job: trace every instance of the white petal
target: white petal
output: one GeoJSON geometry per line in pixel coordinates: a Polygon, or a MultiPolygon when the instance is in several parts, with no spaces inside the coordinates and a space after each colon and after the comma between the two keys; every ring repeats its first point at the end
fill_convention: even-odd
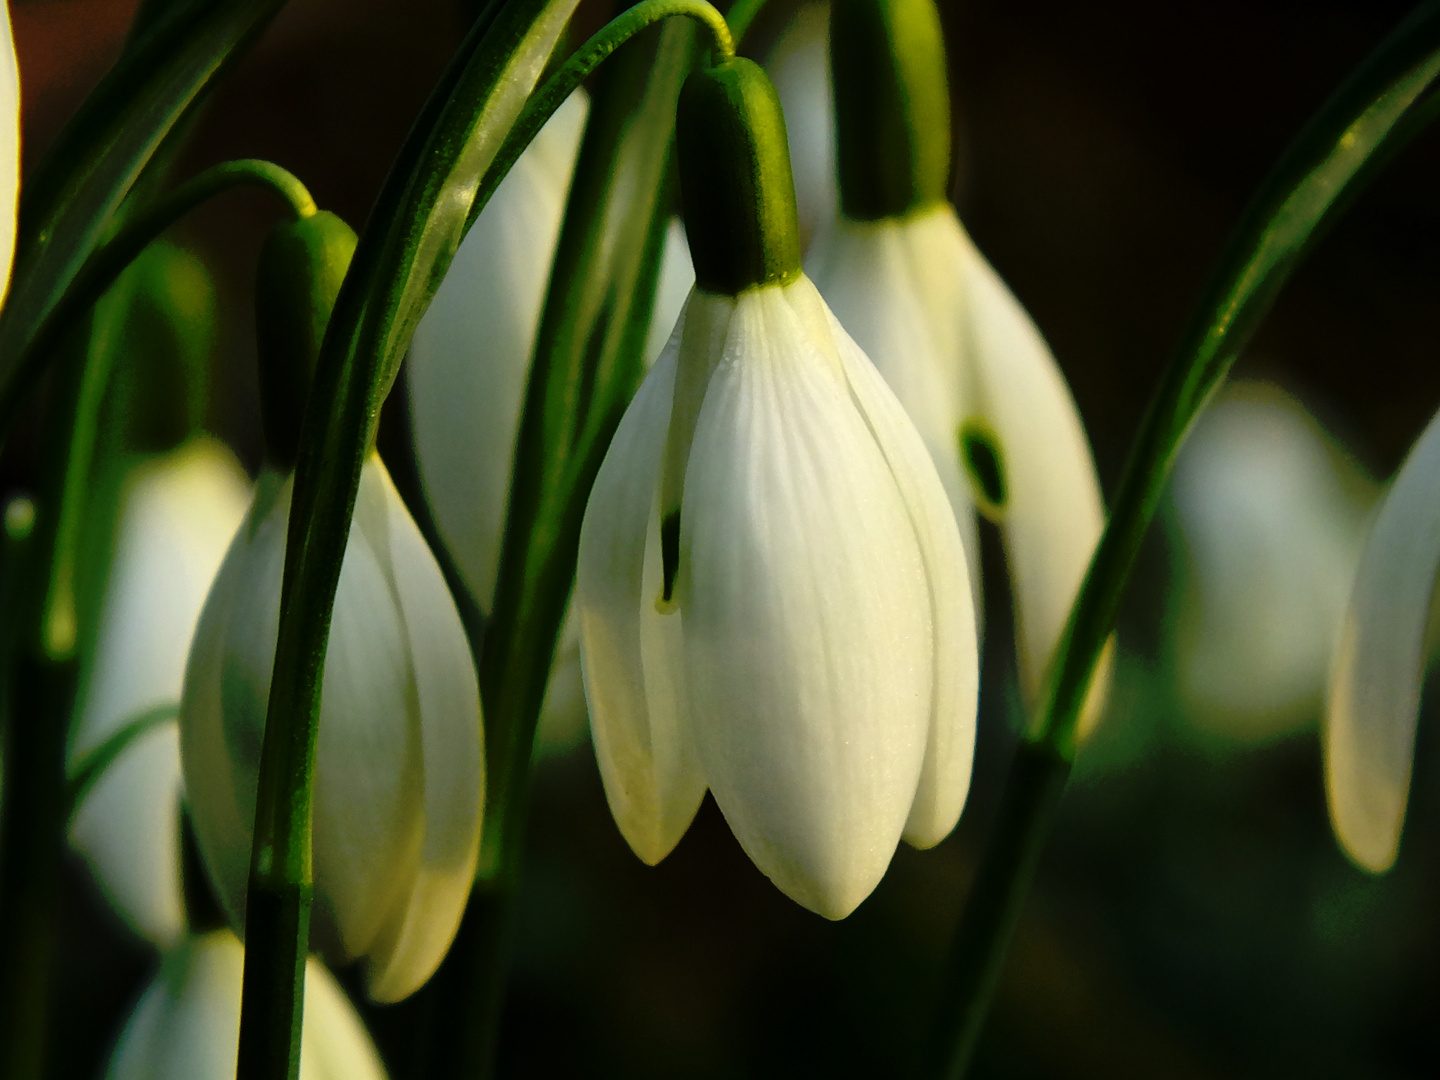
{"type": "Polygon", "coordinates": [[[423,984],[437,967],[453,939],[473,881],[479,845],[484,798],[484,770],[480,700],[473,659],[457,609],[436,562],[378,457],[371,457],[366,470],[382,484],[388,510],[388,553],[395,594],[407,636],[421,723],[424,774],[423,839],[416,878],[400,919],[392,918],[379,947],[371,950],[367,990],[372,999],[383,1002],[401,1000],[423,984]]]}
{"type": "Polygon", "coordinates": [[[829,62],[829,4],[809,3],[802,7],[777,39],[765,66],[777,90],[787,122],[788,139],[798,205],[802,244],[810,240],[836,212],[838,204],[834,142],[834,115],[829,62]]]}
{"type": "Polygon", "coordinates": [[[651,325],[647,337],[645,362],[648,367],[653,366],[677,327],[678,321],[694,283],[695,275],[683,226],[677,216],[668,223],[657,284],[651,325]]]}
{"type": "Polygon", "coordinates": [[[101,612],[95,654],[71,748],[71,761],[97,747],[129,718],[160,706],[179,703],[191,640],[205,599],[250,501],[250,485],[233,454],[217,441],[202,437],[138,467],[127,482],[115,550],[101,612]]]}
{"type": "Polygon", "coordinates": [[[254,503],[231,544],[202,611],[187,666],[180,715],[181,754],[187,793],[199,846],[212,881],[233,925],[243,925],[258,767],[279,612],[279,598],[290,491],[289,483],[268,470],[257,479],[254,503]]]}
{"type": "Polygon", "coordinates": [[[672,850],[696,813],[705,790],[686,731],[678,613],[662,614],[655,607],[660,593],[658,496],[660,471],[674,393],[679,337],[678,333],[642,384],[616,431],[591,492],[581,532],[574,604],[580,626],[582,668],[596,754],[611,811],[626,841],[641,859],[653,865],[672,850]]]}
{"type": "MultiPolygon", "coordinates": [[[[977,413],[999,437],[1007,499],[1001,522],[1014,594],[1021,684],[1027,700],[1034,700],[1104,525],[1104,508],[1093,460],[1077,409],[1058,366],[1033,321],[956,223],[957,234],[962,241],[960,267],[965,290],[964,367],[974,380],[973,397],[977,413]]],[[[1081,721],[1082,730],[1094,720],[1108,683],[1108,661],[1096,676],[1081,721]]]]}
{"type": "MultiPolygon", "coordinates": [[[[975,607],[970,586],[973,574],[957,528],[953,505],[934,464],[933,454],[897,398],[862,350],[831,313],[829,320],[852,393],[890,467],[914,529],[929,585],[933,643],[934,686],[924,765],[904,833],[906,841],[921,848],[937,845],[956,826],[968,793],[974,752],[979,673],[975,607]]],[[[804,278],[787,290],[797,307],[808,290],[812,303],[822,303],[804,278]]],[[[964,515],[973,526],[973,514],[964,515]]]]}
{"type": "Polygon", "coordinates": [[[1440,560],[1440,417],[1436,417],[1417,440],[1384,498],[1363,549],[1333,661],[1324,743],[1327,787],[1332,823],[1344,850],[1359,866],[1376,873],[1388,869],[1396,858],[1409,788],[1424,661],[1426,628],[1440,560]]]}
{"type": "Polygon", "coordinates": [[[20,173],[20,84],[8,3],[0,14],[0,74],[0,303],[4,300],[8,288],[14,252],[20,173]]]}
{"type": "Polygon", "coordinates": [[[139,933],[162,949],[172,947],[183,935],[186,923],[180,876],[180,811],[181,783],[178,724],[166,721],[137,736],[96,781],[70,823],[70,842],[84,856],[109,899],[139,933]]]}
{"type": "Polygon", "coordinates": [[[958,439],[961,422],[968,411],[960,369],[959,313],[963,310],[963,283],[954,271],[960,250],[958,224],[948,206],[912,219],[859,223],[838,218],[817,238],[806,258],[807,270],[833,313],[883,377],[920,432],[951,503],[965,548],[972,596],[981,596],[980,549],[970,484],[961,471],[958,439]]]}
{"type": "Polygon", "coordinates": [[[560,756],[577,747],[588,734],[589,728],[580,658],[579,623],[573,603],[566,614],[537,728],[535,747],[536,760],[560,756]]]}
{"type": "Polygon", "coordinates": [[[416,452],[426,496],[468,587],[487,609],[493,598],[513,453],[532,350],[587,106],[584,92],[577,92],[559,109],[498,188],[461,245],[431,305],[414,334],[407,363],[416,452]]]}
{"type": "Polygon", "coordinates": [[[933,680],[929,590],[913,526],[890,467],[851,396],[823,319],[802,319],[778,287],[747,291],[738,299],[723,357],[714,371],[698,418],[685,481],[678,580],[693,727],[704,773],[736,837],[759,868],[797,902],[829,918],[843,917],[871,892],[887,867],[906,821],[919,779],[930,716],[933,680]]]}
{"type": "Polygon", "coordinates": [[[314,779],[314,865],[317,944],[326,952],[337,948],[348,958],[367,954],[402,911],[418,871],[424,824],[424,773],[420,710],[408,641],[391,572],[389,482],[373,455],[362,469],[350,539],[340,575],[326,657],[314,779]]]}
{"type": "MultiPolygon", "coordinates": [[[[236,1069],[244,951],[232,932],[222,930],[189,940],[166,958],[160,973],[146,991],[127,1024],[109,1064],[106,1080],[230,1080],[236,1069]]],[[[312,958],[307,965],[300,1075],[305,1080],[382,1080],[386,1073],[358,1016],[328,972],[312,958]]]]}
{"type": "Polygon", "coordinates": [[[1175,467],[1172,490],[1186,584],[1178,599],[1176,657],[1180,689],[1194,723],[1209,733],[1249,743],[1286,735],[1311,725],[1321,710],[1331,652],[1348,598],[1364,536],[1368,503],[1366,481],[1298,402],[1272,386],[1231,383],[1220,400],[1205,411],[1184,444],[1175,467]]]}

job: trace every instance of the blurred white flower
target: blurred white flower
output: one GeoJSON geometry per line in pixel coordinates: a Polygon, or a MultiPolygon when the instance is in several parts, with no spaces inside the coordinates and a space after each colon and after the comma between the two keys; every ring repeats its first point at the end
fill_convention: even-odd
{"type": "MultiPolygon", "coordinates": [[[[838,217],[808,252],[807,268],[841,322],[871,358],[921,431],[974,553],[971,498],[1001,529],[1010,571],[1022,692],[1033,702],[1104,525],[1104,507],[1087,437],[1065,380],[1035,324],[969,238],[948,202],[906,216],[861,223],[838,217]]],[[[1108,683],[1108,654],[1093,685],[1081,722],[1082,733],[1094,721],[1108,683]]]]}
{"type": "Polygon", "coordinates": [[[0,14],[0,303],[4,300],[9,285],[15,246],[16,218],[20,180],[20,125],[21,119],[19,75],[8,3],[0,14]]]}
{"type": "Polygon", "coordinates": [[[70,837],[119,911],[140,933],[162,948],[175,944],[186,928],[180,884],[179,809],[182,788],[176,722],[186,661],[201,607],[249,500],[250,484],[231,452],[219,442],[202,436],[138,466],[126,483],[114,555],[101,610],[97,644],[69,754],[72,770],[128,725],[143,717],[163,718],[128,745],[93,784],[71,822],[70,837]]]}
{"type": "MultiPolygon", "coordinates": [[[[107,1080],[232,1080],[235,1074],[238,1044],[244,948],[229,930],[221,930],[188,940],[166,957],[158,975],[141,998],[122,1033],[106,1074],[107,1080]]],[[[299,1073],[301,1080],[383,1080],[386,1073],[373,1044],[345,994],[322,964],[312,957],[307,961],[299,1073]]]]}
{"type": "MultiPolygon", "coordinates": [[[[377,455],[365,462],[337,593],[325,668],[315,767],[313,848],[315,891],[312,927],[317,946],[339,960],[368,958],[368,992],[377,1001],[399,1000],[424,984],[447,950],[465,905],[476,862],[484,791],[480,711],[475,671],[460,619],[440,572],[377,455]]],[[[278,625],[282,573],[292,482],[268,470],[258,481],[255,503],[230,548],[200,620],[187,672],[181,712],[181,738],[187,788],[201,851],[233,923],[242,926],[259,763],[278,625]]]]}
{"type": "Polygon", "coordinates": [[[829,58],[829,4],[810,2],[801,6],[774,43],[765,65],[780,98],[786,118],[802,245],[807,245],[831,220],[838,202],[834,140],[834,111],[829,58]]]}
{"type": "Polygon", "coordinates": [[[1241,383],[1228,387],[1223,398],[1204,412],[1180,452],[1171,486],[1183,584],[1176,592],[1175,655],[1179,688],[1190,720],[1203,731],[1248,744],[1280,737],[1312,725],[1320,714],[1330,658],[1358,560],[1370,500],[1368,482],[1298,402],[1274,386],[1241,383]]]}
{"type": "Polygon", "coordinates": [[[1414,444],[1379,506],[1364,543],[1332,662],[1324,737],[1326,785],[1332,824],[1343,849],[1358,866],[1375,873],[1387,870],[1396,860],[1409,790],[1423,675],[1436,624],[1432,608],[1440,559],[1440,418],[1437,414],[1414,444]]]}
{"type": "Polygon", "coordinates": [[[825,917],[843,918],[876,886],[902,836],[921,847],[936,843],[952,829],[966,797],[973,747],[977,678],[974,621],[964,555],[952,513],[921,440],[883,381],[803,275],[793,285],[751,288],[732,298],[693,291],[680,327],[626,412],[594,485],[582,528],[576,592],[585,679],[596,749],[611,810],[632,849],[652,865],[665,856],[684,833],[708,786],[749,857],[789,896],[825,917]]]}

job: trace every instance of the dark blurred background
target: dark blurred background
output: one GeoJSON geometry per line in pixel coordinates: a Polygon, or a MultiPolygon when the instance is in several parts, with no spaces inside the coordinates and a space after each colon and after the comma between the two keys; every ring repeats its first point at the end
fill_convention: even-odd
{"type": "MultiPolygon", "coordinates": [[[[1093,746],[1083,755],[1018,937],[975,1075],[998,1077],[1415,1077],[1440,1074],[1440,740],[1422,719],[1415,792],[1397,869],[1377,880],[1355,871],[1329,837],[1314,729],[1252,750],[1204,743],[1188,735],[1173,694],[1163,625],[1172,570],[1158,541],[1146,553],[1123,617],[1117,690],[1093,746]]],[[[1110,492],[1143,409],[1231,225],[1282,149],[1329,92],[1412,5],[1386,1],[941,0],[950,37],[958,141],[957,204],[972,234],[1046,332],[1075,393],[1110,492]]],[[[747,862],[711,801],[672,857],[653,870],[632,857],[609,818],[588,744],[543,763],[536,792],[520,941],[502,1051],[506,1076],[643,1077],[899,1076],[924,1031],[940,965],[998,794],[1018,704],[999,545],[987,535],[988,624],[980,742],[974,791],[958,832],[930,853],[901,849],[880,889],[846,922],[830,925],[787,901],[747,862]]],[[[1440,401],[1440,129],[1402,154],[1329,235],[1287,288],[1238,369],[1294,391],[1373,476],[1388,477],[1440,401]]],[[[227,157],[268,157],[298,173],[322,204],[359,226],[405,133],[470,14],[462,0],[294,0],[213,97],[178,168],[180,176],[227,157]]],[[[95,1077],[155,958],[107,909],[76,860],[67,875],[60,1076],[95,1077]]],[[[16,0],[11,4],[22,75],[27,169],[117,54],[134,0],[16,0]]],[[[260,241],[278,211],[260,195],[231,194],[187,222],[180,238],[209,262],[223,284],[226,350],[217,358],[211,424],[253,469],[259,458],[249,280],[260,241]]],[[[397,1080],[408,1080],[416,1028],[403,1007],[366,1013],[397,1080]]],[[[789,0],[771,0],[754,53],[784,22],[789,0]]],[[[582,25],[595,26],[608,14],[603,0],[583,0],[582,25]]]]}

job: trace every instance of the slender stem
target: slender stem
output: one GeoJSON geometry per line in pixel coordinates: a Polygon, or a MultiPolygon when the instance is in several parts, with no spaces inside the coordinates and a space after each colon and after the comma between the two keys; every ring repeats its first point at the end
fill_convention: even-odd
{"type": "Polygon", "coordinates": [[[1217,269],[1186,336],[1161,381],[1134,444],[1109,519],[1057,650],[1023,749],[1001,803],[996,830],[982,857],[975,890],[960,921],[929,1062],[934,1076],[964,1077],[1041,847],[1052,824],[1058,799],[1036,797],[1031,755],[1047,762],[1058,786],[1074,757],[1079,714],[1143,537],[1156,510],[1174,458],[1193,421],[1231,366],[1312,244],[1387,161],[1440,112],[1440,3],[1430,2],[1415,11],[1354,72],[1297,137],[1251,203],[1217,269]]]}
{"type": "Polygon", "coordinates": [[[9,380],[0,389],[0,442],[10,428],[23,402],[40,380],[65,335],[145,247],[192,210],[220,194],[237,187],[258,186],[276,193],[297,219],[315,213],[315,203],[299,180],[281,167],[262,160],[244,159],[219,164],[176,188],[150,208],[130,219],[113,238],[96,250],[22,348],[9,380]]]}

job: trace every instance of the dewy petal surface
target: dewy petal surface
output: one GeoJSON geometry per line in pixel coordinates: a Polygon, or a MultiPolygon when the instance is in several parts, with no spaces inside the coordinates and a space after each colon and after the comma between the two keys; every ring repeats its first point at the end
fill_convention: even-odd
{"type": "MultiPolygon", "coordinates": [[[[106,1073],[107,1080],[230,1080],[235,1075],[244,953],[241,943],[226,929],[191,939],[166,957],[160,972],[142,996],[118,1042],[106,1073]]],[[[358,1016],[329,972],[313,958],[307,962],[300,1060],[300,1080],[383,1080],[386,1071],[358,1016]]]]}
{"type": "Polygon", "coordinates": [[[653,865],[670,852],[688,827],[704,794],[705,782],[696,764],[686,726],[679,611],[663,614],[655,607],[660,594],[658,502],[662,461],[669,426],[681,334],[676,334],[636,393],[613,438],[591,492],[581,532],[574,604],[580,626],[582,666],[593,737],[608,803],[623,836],[641,859],[653,865]]]}
{"type": "MultiPolygon", "coordinates": [[[[938,844],[956,826],[968,793],[974,754],[979,675],[975,606],[969,582],[974,578],[956,525],[954,509],[926,445],[898,399],[859,345],[844,331],[835,315],[827,313],[851,391],[889,465],[914,529],[929,586],[932,628],[934,685],[924,765],[904,833],[905,840],[920,849],[938,844]]],[[[788,290],[793,303],[823,303],[804,278],[788,290]]]]}
{"type": "Polygon", "coordinates": [[[484,797],[484,770],[480,700],[475,670],[460,617],[438,565],[381,463],[372,458],[372,482],[382,492],[387,511],[386,532],[372,539],[372,544],[386,543],[395,599],[408,642],[408,653],[413,669],[423,751],[423,838],[416,877],[400,919],[395,919],[380,948],[371,950],[367,991],[374,1001],[398,1001],[413,992],[435,971],[454,936],[470,890],[478,853],[484,797]]]}
{"type": "Polygon", "coordinates": [[[447,274],[414,335],[408,361],[413,428],[421,478],[438,527],[472,592],[487,610],[493,599],[512,459],[532,349],[587,107],[585,95],[577,92],[558,110],[497,189],[459,248],[447,274]]]}
{"type": "Polygon", "coordinates": [[[1440,416],[1436,416],[1418,439],[1384,498],[1363,549],[1333,662],[1324,742],[1327,790],[1332,824],[1343,848],[1358,865],[1374,873],[1388,869],[1396,858],[1409,789],[1423,673],[1427,624],[1440,560],[1440,416]]]}
{"type": "MultiPolygon", "coordinates": [[[[1036,325],[955,221],[957,268],[964,286],[964,318],[962,324],[962,368],[973,381],[973,407],[999,438],[1007,497],[1000,525],[1005,542],[1015,604],[1021,684],[1027,699],[1033,701],[1105,523],[1104,506],[1090,449],[1078,412],[1065,380],[1036,325]]],[[[1081,722],[1082,730],[1092,722],[1108,683],[1108,654],[1097,674],[1081,722]]]]}
{"type": "Polygon", "coordinates": [[[738,297],[725,346],[697,417],[684,486],[678,585],[693,728],[705,775],[736,837],[756,864],[792,899],[829,918],[843,917],[871,892],[888,865],[907,818],[920,776],[931,712],[933,648],[929,591],[913,525],[892,470],[855,403],[820,307],[797,311],[779,287],[751,290],[738,297]]]}

